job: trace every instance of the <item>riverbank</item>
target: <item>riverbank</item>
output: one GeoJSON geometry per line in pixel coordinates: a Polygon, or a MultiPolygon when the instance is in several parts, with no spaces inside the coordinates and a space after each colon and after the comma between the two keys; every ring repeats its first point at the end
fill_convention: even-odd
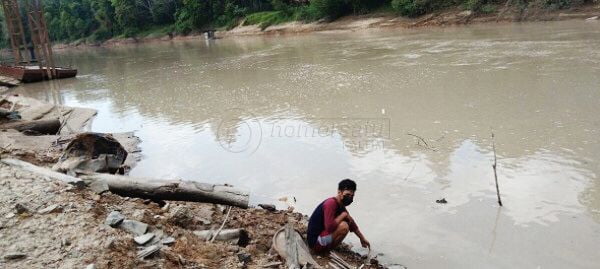
{"type": "MultiPolygon", "coordinates": [[[[261,208],[237,208],[209,203],[141,199],[114,194],[111,189],[88,182],[86,187],[82,186],[81,179],[54,172],[47,168],[56,163],[71,143],[86,127],[96,114],[94,109],[67,107],[49,104],[17,95],[6,94],[0,97],[0,106],[3,117],[0,122],[0,233],[1,267],[22,268],[199,268],[285,268],[286,261],[273,250],[273,238],[280,228],[290,223],[301,234],[306,234],[307,216],[294,212],[292,208],[277,211],[274,206],[261,208]],[[14,122],[46,120],[57,115],[63,127],[56,135],[40,135],[4,128],[14,122]],[[207,232],[224,231],[235,229],[239,235],[223,239],[219,236],[209,242],[202,234],[207,232]],[[19,120],[4,118],[8,110],[11,117],[19,116],[19,120]]],[[[131,133],[110,135],[122,144],[128,154],[123,166],[132,167],[139,158],[138,139],[131,133]]],[[[348,246],[342,246],[335,251],[347,262],[355,267],[366,263],[366,258],[350,251],[348,246]]],[[[316,262],[324,266],[334,261],[328,256],[314,256],[316,262]]],[[[373,259],[373,265],[367,263],[363,268],[383,268],[373,259]]]]}
{"type": "MultiPolygon", "coordinates": [[[[16,268],[39,268],[44,267],[63,268],[178,268],[182,266],[186,268],[284,268],[282,259],[270,251],[273,233],[291,219],[295,228],[302,232],[306,231],[306,216],[286,211],[269,211],[262,209],[233,209],[224,228],[245,229],[251,242],[244,246],[223,241],[207,242],[193,232],[214,229],[224,221],[225,207],[210,204],[186,202],[170,202],[163,205],[147,200],[123,197],[108,192],[99,194],[86,189],[80,190],[69,185],[0,163],[0,214],[2,218],[0,225],[1,242],[0,249],[3,256],[0,266],[16,268]],[[118,212],[126,218],[147,225],[148,232],[161,241],[160,251],[145,259],[136,258],[137,253],[153,243],[137,244],[134,240],[135,234],[125,229],[112,227],[105,222],[110,212],[118,212]]],[[[345,260],[357,266],[363,263],[361,257],[346,250],[339,252],[345,260]]],[[[328,257],[317,257],[316,261],[324,265],[330,261],[328,257]]],[[[368,266],[362,268],[378,268],[368,266]]]]}
{"type": "MultiPolygon", "coordinates": [[[[86,189],[80,190],[72,186],[0,163],[0,214],[2,218],[0,225],[1,242],[0,249],[3,256],[0,266],[18,268],[38,268],[42,267],[63,268],[175,268],[183,266],[187,268],[283,268],[285,261],[270,251],[273,234],[290,220],[301,233],[306,231],[306,216],[286,211],[269,211],[262,209],[233,209],[223,229],[241,229],[246,230],[251,241],[245,245],[223,241],[207,242],[197,235],[196,231],[215,229],[223,222],[226,215],[225,207],[212,204],[187,202],[169,202],[163,205],[149,200],[123,197],[107,192],[98,194],[86,189]],[[157,242],[138,244],[134,241],[136,234],[122,228],[113,228],[105,222],[110,212],[118,212],[126,218],[147,225],[148,234],[152,234],[159,242],[160,250],[151,257],[140,259],[135,257],[140,251],[157,242]]],[[[357,266],[363,263],[361,257],[343,248],[339,253],[349,262],[357,266]]],[[[317,262],[325,266],[330,260],[326,257],[316,257],[317,262]]],[[[378,268],[368,266],[362,268],[378,268]]]]}
{"type": "MultiPolygon", "coordinates": [[[[562,10],[553,10],[541,7],[533,7],[522,9],[517,7],[501,8],[489,13],[477,13],[457,7],[436,12],[415,18],[402,17],[389,13],[377,13],[358,16],[346,16],[330,22],[320,21],[307,23],[297,21],[273,25],[263,28],[259,25],[246,25],[242,21],[238,26],[228,30],[217,30],[215,34],[216,38],[224,38],[240,36],[279,35],[285,35],[304,34],[317,32],[340,31],[356,31],[374,29],[414,28],[423,27],[438,27],[487,23],[535,22],[540,21],[585,20],[594,23],[600,23],[600,4],[589,4],[562,10]]],[[[58,43],[54,45],[54,49],[62,49],[96,47],[113,47],[144,43],[163,42],[204,39],[204,33],[192,33],[188,35],[167,34],[160,36],[153,35],[149,37],[123,38],[115,38],[97,43],[87,43],[83,41],[68,43],[58,43]]]]}

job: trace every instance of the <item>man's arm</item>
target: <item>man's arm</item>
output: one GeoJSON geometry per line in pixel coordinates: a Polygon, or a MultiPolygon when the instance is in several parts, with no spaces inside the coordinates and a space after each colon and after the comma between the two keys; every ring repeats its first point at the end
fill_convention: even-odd
{"type": "Polygon", "coordinates": [[[343,212],[335,218],[335,223],[338,225],[343,221],[347,219],[349,215],[348,214],[348,213],[344,211],[345,212],[343,212]]]}
{"type": "Polygon", "coordinates": [[[324,223],[325,229],[328,233],[332,233],[336,230],[338,225],[342,221],[348,216],[345,212],[336,217],[335,214],[337,207],[337,202],[333,199],[328,199],[323,205],[324,223]]]}
{"type": "Polygon", "coordinates": [[[368,248],[367,247],[371,248],[370,247],[370,243],[364,236],[358,227],[358,226],[352,217],[346,211],[343,213],[347,213],[347,218],[349,223],[350,229],[351,232],[355,233],[360,240],[362,247],[368,248]]]}

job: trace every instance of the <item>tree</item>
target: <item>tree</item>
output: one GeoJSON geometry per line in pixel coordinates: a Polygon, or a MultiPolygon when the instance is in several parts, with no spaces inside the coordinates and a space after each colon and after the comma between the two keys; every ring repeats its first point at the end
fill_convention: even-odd
{"type": "Polygon", "coordinates": [[[193,30],[200,28],[211,21],[213,17],[212,1],[186,0],[182,1],[183,6],[177,11],[177,15],[176,28],[178,32],[184,33],[188,33],[193,30]]]}
{"type": "Polygon", "coordinates": [[[143,8],[141,1],[131,0],[111,0],[113,8],[114,6],[116,23],[126,36],[134,36],[136,32],[142,29],[151,22],[151,16],[148,11],[149,10],[143,8]]]}

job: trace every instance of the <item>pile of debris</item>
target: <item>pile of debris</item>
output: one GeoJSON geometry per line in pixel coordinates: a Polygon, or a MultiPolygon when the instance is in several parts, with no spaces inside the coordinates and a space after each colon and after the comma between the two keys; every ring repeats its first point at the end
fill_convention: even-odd
{"type": "MultiPolygon", "coordinates": [[[[0,96],[0,155],[21,159],[39,165],[45,165],[57,163],[69,143],[85,130],[90,128],[91,121],[98,111],[93,109],[83,108],[77,108],[51,104],[15,94],[0,96]]],[[[138,145],[140,141],[133,133],[117,133],[115,134],[108,134],[122,146],[126,152],[130,153],[124,161],[122,166],[126,173],[140,158],[138,145]]]]}

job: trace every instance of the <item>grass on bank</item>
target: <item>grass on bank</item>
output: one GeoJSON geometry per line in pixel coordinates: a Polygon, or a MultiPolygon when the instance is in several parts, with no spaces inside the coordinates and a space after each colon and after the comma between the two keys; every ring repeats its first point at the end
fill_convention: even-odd
{"type": "Polygon", "coordinates": [[[136,37],[139,38],[153,38],[162,37],[168,35],[174,31],[174,25],[168,24],[170,25],[161,25],[153,26],[136,33],[136,37]]]}
{"type": "Polygon", "coordinates": [[[290,15],[285,13],[281,11],[267,11],[261,12],[251,14],[246,16],[244,21],[244,25],[258,25],[263,30],[271,25],[275,25],[298,20],[298,16],[294,14],[290,15]]]}
{"type": "Polygon", "coordinates": [[[158,38],[166,36],[174,32],[174,24],[168,24],[166,25],[156,25],[148,27],[137,32],[133,34],[131,33],[123,33],[116,35],[109,34],[98,31],[89,36],[90,37],[79,39],[71,43],[78,43],[82,42],[93,43],[102,42],[112,38],[119,39],[125,39],[129,37],[140,38],[158,38]]]}

